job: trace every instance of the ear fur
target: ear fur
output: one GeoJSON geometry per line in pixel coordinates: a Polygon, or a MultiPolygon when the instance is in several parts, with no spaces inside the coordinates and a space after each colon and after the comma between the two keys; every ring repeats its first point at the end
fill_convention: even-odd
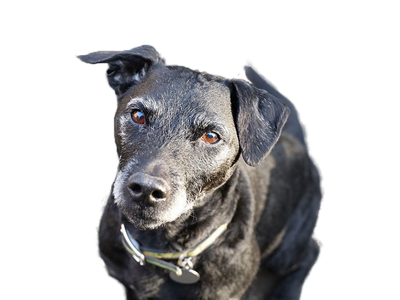
{"type": "Polygon", "coordinates": [[[84,62],[92,64],[103,63],[109,63],[109,68],[107,71],[107,76],[109,84],[114,90],[117,96],[124,94],[129,88],[143,79],[151,65],[158,64],[164,64],[164,60],[160,56],[158,52],[152,46],[144,45],[130,50],[122,51],[101,51],[79,56],[77,57],[84,62]]]}
{"type": "Polygon", "coordinates": [[[288,118],[290,111],[279,99],[273,96],[266,91],[257,88],[243,80],[230,80],[233,88],[232,94],[233,108],[236,113],[235,120],[241,149],[243,158],[248,165],[255,166],[268,155],[279,138],[284,125],[288,118]]]}

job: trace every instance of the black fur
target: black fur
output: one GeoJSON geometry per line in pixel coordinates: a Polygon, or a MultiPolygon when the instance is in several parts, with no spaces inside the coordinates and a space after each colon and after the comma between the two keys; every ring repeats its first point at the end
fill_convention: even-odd
{"type": "Polygon", "coordinates": [[[115,118],[115,137],[120,161],[117,175],[101,220],[99,234],[100,253],[107,266],[108,272],[125,286],[128,299],[299,299],[302,285],[318,254],[319,248],[311,237],[317,218],[321,197],[318,172],[308,155],[303,133],[294,106],[251,68],[247,67],[246,72],[253,85],[241,80],[230,80],[178,66],[167,66],[152,46],[142,46],[128,51],[116,52],[98,52],[79,57],[87,63],[109,63],[108,80],[118,97],[118,107],[115,118]],[[193,259],[194,269],[200,273],[201,279],[198,283],[190,285],[179,284],[169,279],[168,272],[152,265],[139,266],[122,246],[119,230],[122,221],[142,245],[165,252],[181,252],[197,245],[223,223],[229,223],[227,231],[215,241],[211,247],[193,259]],[[221,140],[217,143],[208,145],[202,137],[208,132],[217,133],[221,140]],[[286,232],[278,247],[271,254],[266,251],[281,232],[286,232]],[[140,110],[145,116],[144,125],[133,120],[131,113],[140,110]]]}

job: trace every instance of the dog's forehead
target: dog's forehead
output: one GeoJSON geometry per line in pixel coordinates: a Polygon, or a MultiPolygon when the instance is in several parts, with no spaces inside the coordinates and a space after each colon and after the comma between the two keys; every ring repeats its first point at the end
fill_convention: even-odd
{"type": "Polygon", "coordinates": [[[122,100],[120,105],[127,107],[132,99],[138,98],[147,99],[157,102],[157,105],[162,106],[165,111],[170,111],[179,108],[192,111],[194,110],[214,112],[222,115],[227,114],[231,114],[231,108],[230,89],[225,83],[223,78],[204,73],[202,73],[181,67],[163,67],[150,71],[146,78],[128,95],[122,100]]]}

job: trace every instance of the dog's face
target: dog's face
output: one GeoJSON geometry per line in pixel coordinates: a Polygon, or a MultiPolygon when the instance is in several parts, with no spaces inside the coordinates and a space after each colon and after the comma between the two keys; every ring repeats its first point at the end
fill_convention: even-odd
{"type": "Polygon", "coordinates": [[[203,197],[226,181],[232,172],[239,153],[239,143],[232,114],[229,88],[222,82],[207,79],[199,73],[180,68],[169,68],[162,66],[149,70],[144,79],[119,100],[115,121],[115,137],[120,160],[119,169],[113,188],[115,202],[127,218],[137,226],[143,228],[153,228],[176,219],[201,203],[203,197]]]}
{"type": "Polygon", "coordinates": [[[118,106],[115,118],[115,139],[120,160],[118,172],[113,187],[115,202],[125,217],[136,226],[142,229],[152,229],[177,219],[190,213],[193,208],[203,205],[209,194],[227,181],[235,170],[240,153],[248,164],[255,165],[266,156],[277,139],[288,116],[288,110],[276,99],[242,81],[236,80],[228,80],[180,67],[167,67],[153,47],[143,46],[128,51],[120,52],[99,52],[79,57],[84,61],[91,63],[108,62],[110,67],[107,72],[109,82],[118,96],[118,106]]]}

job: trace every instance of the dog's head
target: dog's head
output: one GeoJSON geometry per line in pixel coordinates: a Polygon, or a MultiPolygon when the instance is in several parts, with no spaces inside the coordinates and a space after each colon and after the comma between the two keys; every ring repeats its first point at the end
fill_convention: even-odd
{"type": "Polygon", "coordinates": [[[243,80],[229,80],[177,66],[167,66],[154,48],[150,46],[142,46],[128,51],[114,52],[97,52],[78,57],[83,61],[90,63],[108,63],[107,77],[110,85],[115,91],[118,97],[118,106],[115,118],[115,138],[120,162],[113,189],[115,202],[125,217],[136,226],[143,229],[152,229],[177,219],[190,213],[193,208],[203,205],[208,195],[226,182],[231,176],[236,168],[240,153],[246,163],[253,166],[258,164],[270,151],[278,139],[290,111],[277,99],[265,91],[260,90],[243,80]]]}

